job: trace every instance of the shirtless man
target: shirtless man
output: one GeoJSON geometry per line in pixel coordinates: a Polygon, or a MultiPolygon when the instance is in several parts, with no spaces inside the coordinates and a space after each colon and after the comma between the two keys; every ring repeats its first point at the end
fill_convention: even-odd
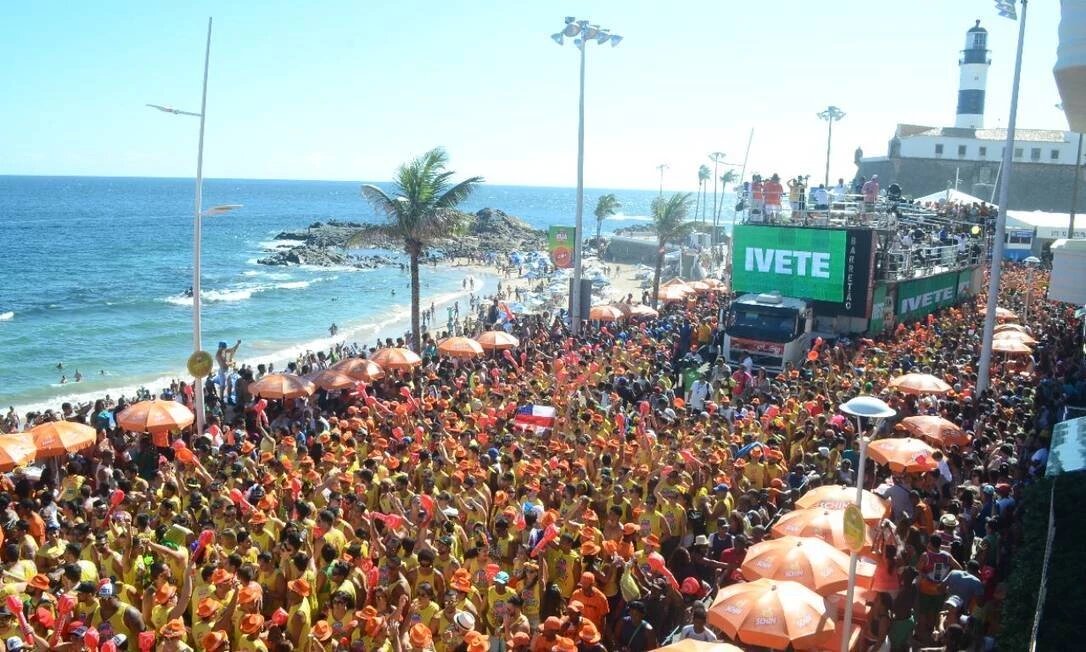
{"type": "Polygon", "coordinates": [[[224,399],[228,399],[230,395],[229,378],[230,370],[234,363],[234,357],[241,343],[240,338],[233,347],[227,347],[226,342],[220,341],[218,345],[218,349],[215,356],[219,367],[216,383],[220,388],[224,399]]]}

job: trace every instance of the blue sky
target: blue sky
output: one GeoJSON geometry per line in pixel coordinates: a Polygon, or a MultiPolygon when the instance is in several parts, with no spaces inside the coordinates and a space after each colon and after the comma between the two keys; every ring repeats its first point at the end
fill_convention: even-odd
{"type": "MultiPolygon", "coordinates": [[[[561,28],[564,14],[587,18],[626,37],[619,47],[589,46],[586,121],[586,186],[653,189],[658,183],[657,163],[668,163],[667,188],[694,188],[697,168],[712,150],[741,163],[750,128],[756,129],[747,172],[823,175],[826,126],[814,114],[833,103],[849,114],[835,126],[831,176],[852,176],[852,151],[860,144],[867,154],[883,154],[896,122],[952,125],[958,79],[957,56],[976,17],[988,28],[993,61],[988,82],[987,126],[1006,125],[1017,24],[995,16],[991,0],[675,1],[516,2],[509,0],[255,2],[64,2],[41,0],[0,4],[0,152],[0,174],[190,176],[194,167],[196,121],[146,109],[147,101],[198,110],[206,18],[214,16],[205,170],[212,177],[387,180],[397,164],[438,144],[448,148],[454,169],[495,183],[569,186],[575,184],[577,53],[570,43],[560,49],[547,37],[561,28]]],[[[1031,2],[1018,126],[1066,129],[1051,71],[1056,54],[1059,2],[1031,2]]]]}

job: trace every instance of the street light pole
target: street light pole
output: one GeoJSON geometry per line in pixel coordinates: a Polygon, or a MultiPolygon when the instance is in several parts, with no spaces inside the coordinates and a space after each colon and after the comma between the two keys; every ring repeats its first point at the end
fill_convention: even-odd
{"type": "MultiPolygon", "coordinates": [[[[897,412],[880,399],[870,396],[858,396],[839,406],[840,411],[856,418],[857,429],[857,444],[859,448],[855,506],[859,508],[862,502],[867,452],[867,442],[864,437],[862,422],[863,417],[873,419],[872,436],[884,419],[894,416],[897,412]]],[[[849,578],[844,605],[844,624],[841,640],[841,652],[848,652],[851,635],[852,613],[851,605],[854,597],[858,559],[857,551],[850,548],[850,559],[849,578]]]]}
{"type": "Polygon", "coordinates": [[[613,48],[622,40],[621,36],[611,34],[605,29],[600,29],[598,25],[591,25],[585,20],[578,21],[573,17],[566,17],[564,30],[550,36],[558,45],[562,45],[565,37],[577,37],[573,43],[580,51],[579,80],[577,185],[577,197],[576,201],[573,285],[570,298],[570,325],[573,336],[579,334],[581,327],[581,287],[583,275],[582,262],[583,238],[583,215],[584,193],[583,181],[584,155],[584,130],[585,56],[588,43],[594,39],[600,44],[610,41],[613,48]]]}
{"type": "Polygon", "coordinates": [[[832,139],[832,126],[835,121],[839,121],[847,114],[836,106],[830,105],[827,109],[816,114],[821,119],[826,120],[828,124],[827,147],[825,171],[825,187],[829,188],[829,177],[830,159],[832,139]]]}
{"type": "Polygon", "coordinates": [[[1072,185],[1072,194],[1071,205],[1069,215],[1069,223],[1067,239],[1074,239],[1074,231],[1077,203],[1082,161],[1083,135],[1081,132],[1078,138],[1078,144],[1076,157],[1073,169],[1074,177],[1072,185]]]}
{"type": "Polygon", "coordinates": [[[659,194],[662,198],[663,184],[664,174],[665,170],[669,169],[669,165],[665,163],[662,163],[656,166],[659,172],[660,180],[659,190],[659,194]]]}
{"type": "MultiPolygon", "coordinates": [[[[1022,8],[1020,20],[1009,115],[1006,138],[1001,166],[1002,172],[999,190],[999,203],[992,248],[986,312],[982,337],[977,386],[976,390],[978,394],[987,390],[990,382],[990,370],[996,311],[1001,273],[1001,264],[1004,251],[1010,180],[1012,173],[1014,143],[1025,31],[1028,5],[1028,0],[1021,0],[1022,8]]],[[[996,3],[1002,15],[1014,18],[1014,3],[1004,0],[996,3]],[[1008,3],[1010,11],[1006,11],[1008,3]]]]}

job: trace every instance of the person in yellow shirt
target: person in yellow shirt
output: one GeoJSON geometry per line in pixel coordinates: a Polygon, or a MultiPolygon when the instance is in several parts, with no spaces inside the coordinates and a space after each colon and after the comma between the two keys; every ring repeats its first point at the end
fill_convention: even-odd
{"type": "Polygon", "coordinates": [[[112,583],[108,582],[97,588],[98,606],[89,624],[96,627],[102,640],[107,640],[116,634],[123,634],[130,640],[145,628],[144,622],[139,610],[119,598],[112,583]]]}
{"type": "Polygon", "coordinates": [[[311,586],[305,578],[299,578],[288,582],[288,616],[286,633],[287,638],[293,643],[295,651],[306,652],[310,649],[310,633],[312,626],[312,613],[309,599],[311,591],[311,586]]]}
{"type": "Polygon", "coordinates": [[[577,551],[572,549],[573,537],[568,533],[560,535],[557,547],[553,542],[548,546],[545,555],[547,567],[551,572],[551,581],[557,585],[562,596],[567,598],[574,590],[581,573],[580,557],[577,551]]]}
{"type": "Polygon", "coordinates": [[[263,631],[265,619],[261,614],[249,614],[242,618],[240,625],[242,636],[238,638],[235,648],[236,652],[268,652],[268,646],[261,637],[263,631]]]}

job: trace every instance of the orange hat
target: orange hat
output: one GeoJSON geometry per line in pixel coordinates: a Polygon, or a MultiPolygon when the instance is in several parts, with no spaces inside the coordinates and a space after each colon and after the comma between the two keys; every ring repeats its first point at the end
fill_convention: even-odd
{"type": "Polygon", "coordinates": [[[223,568],[216,568],[212,574],[210,579],[210,583],[215,585],[224,584],[230,582],[234,579],[234,575],[223,568]]]}
{"type": "Polygon", "coordinates": [[[288,582],[288,588],[292,591],[303,597],[309,597],[311,590],[311,588],[308,582],[305,578],[298,578],[288,582]]]}
{"type": "Polygon", "coordinates": [[[526,632],[516,632],[508,643],[508,647],[529,646],[532,637],[526,632]]]}
{"type": "Polygon", "coordinates": [[[170,584],[164,584],[155,592],[154,601],[156,604],[163,605],[167,603],[177,592],[176,587],[170,584]]]}
{"type": "Polygon", "coordinates": [[[247,614],[241,619],[240,626],[242,633],[249,635],[256,634],[263,630],[264,622],[264,617],[258,613],[254,613],[252,614],[247,614]]]}
{"type": "Polygon", "coordinates": [[[583,572],[580,579],[580,585],[583,587],[595,586],[596,582],[596,578],[594,573],[590,572],[583,572]]]}
{"type": "Polygon", "coordinates": [[[257,525],[267,523],[268,519],[267,515],[263,511],[259,510],[254,510],[252,514],[249,519],[249,524],[257,525]]]}
{"type": "Polygon", "coordinates": [[[179,639],[184,637],[186,633],[186,628],[182,619],[178,618],[169,621],[159,629],[159,634],[162,638],[169,639],[179,639]]]}
{"type": "Polygon", "coordinates": [[[586,541],[581,545],[580,552],[582,556],[586,556],[597,555],[600,551],[600,547],[592,541],[586,541]]]}
{"type": "Polygon", "coordinates": [[[378,615],[377,609],[370,604],[360,611],[356,612],[356,616],[363,621],[367,621],[375,619],[378,615]]]}
{"type": "Polygon", "coordinates": [[[658,536],[654,534],[651,534],[641,539],[644,546],[649,547],[660,548],[661,543],[658,536]]]}
{"type": "Polygon", "coordinates": [[[252,604],[257,602],[261,596],[261,590],[258,586],[246,585],[240,589],[238,597],[239,604],[252,604]]]}
{"type": "Polygon", "coordinates": [[[202,638],[200,642],[203,650],[207,652],[217,652],[225,649],[228,642],[228,636],[226,632],[221,630],[207,632],[202,638]]]}
{"type": "Polygon", "coordinates": [[[323,642],[327,641],[332,638],[333,632],[332,628],[327,620],[319,620],[311,627],[311,633],[316,640],[323,642]]]}
{"type": "Polygon", "coordinates": [[[566,637],[558,637],[555,645],[552,646],[552,652],[578,652],[577,644],[571,639],[566,637]]]}
{"type": "Polygon", "coordinates": [[[573,611],[577,613],[582,613],[584,608],[584,604],[578,600],[571,600],[567,605],[567,610],[573,611]]]}
{"type": "Polygon", "coordinates": [[[637,534],[640,528],[639,528],[638,524],[632,522],[623,524],[622,531],[624,535],[630,535],[637,534]]]}
{"type": "Polygon", "coordinates": [[[418,648],[426,648],[430,646],[433,640],[432,633],[428,627],[422,623],[415,623],[409,630],[409,639],[412,646],[418,648]]]}
{"type": "Polygon", "coordinates": [[[582,626],[579,632],[579,637],[584,643],[592,645],[598,643],[601,639],[601,635],[597,628],[592,621],[585,619],[582,622],[582,626]]]}
{"type": "Polygon", "coordinates": [[[222,606],[222,603],[211,597],[206,597],[199,601],[197,608],[197,616],[204,620],[209,619],[215,615],[222,606]]]}
{"type": "Polygon", "coordinates": [[[464,641],[467,646],[467,652],[487,652],[489,649],[488,637],[481,633],[473,630],[468,632],[464,637],[464,641]]]}
{"type": "Polygon", "coordinates": [[[255,445],[250,441],[247,440],[242,443],[240,448],[242,455],[247,455],[255,449],[255,445]]]}
{"type": "Polygon", "coordinates": [[[36,574],[28,581],[28,587],[44,591],[48,591],[50,587],[50,581],[44,574],[36,574]]]}
{"type": "Polygon", "coordinates": [[[453,577],[450,583],[450,585],[454,590],[465,593],[470,593],[472,586],[470,580],[460,577],[453,577]]]}
{"type": "Polygon", "coordinates": [[[364,635],[371,637],[375,637],[385,626],[385,617],[376,617],[374,618],[364,620],[363,631],[364,635]]]}
{"type": "Polygon", "coordinates": [[[561,627],[561,620],[557,617],[551,616],[544,621],[542,626],[543,630],[548,631],[558,631],[561,627]]]}

